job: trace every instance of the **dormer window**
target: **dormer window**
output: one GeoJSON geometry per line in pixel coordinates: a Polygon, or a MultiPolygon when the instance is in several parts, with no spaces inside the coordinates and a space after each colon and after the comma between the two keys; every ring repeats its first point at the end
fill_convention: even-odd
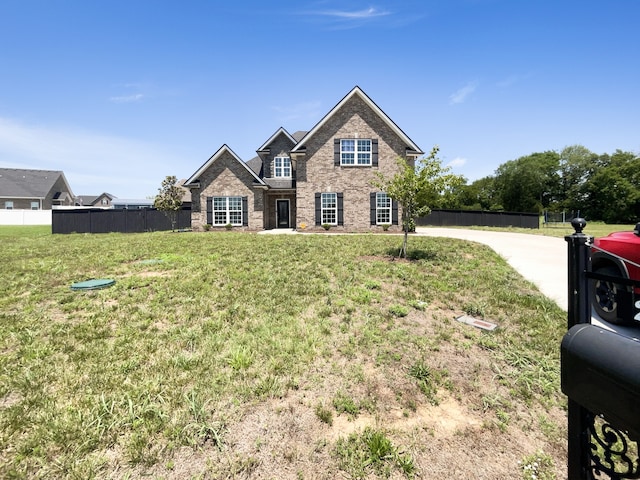
{"type": "Polygon", "coordinates": [[[291,162],[290,157],[279,156],[274,158],[274,177],[279,178],[291,178],[291,162]]]}

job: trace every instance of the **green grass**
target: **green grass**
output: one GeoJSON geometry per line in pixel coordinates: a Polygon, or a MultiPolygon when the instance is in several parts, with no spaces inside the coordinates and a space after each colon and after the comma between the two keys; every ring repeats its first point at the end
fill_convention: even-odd
{"type": "MultiPolygon", "coordinates": [[[[120,476],[139,468],[176,464],[173,457],[182,447],[227,452],[227,433],[254,407],[304,391],[313,392],[309,408],[318,423],[329,429],[335,416],[383,415],[386,400],[372,379],[372,367],[385,374],[399,402],[415,409],[416,403],[435,404],[441,393],[476,396],[480,406],[486,391],[466,392],[462,379],[438,363],[437,352],[446,350],[488,352],[493,362],[495,386],[511,397],[493,409],[507,428],[516,423],[511,405],[522,403],[541,409],[564,404],[559,389],[558,346],[566,324],[563,311],[538,293],[490,249],[469,242],[412,236],[409,246],[415,261],[390,261],[388,255],[397,251],[399,237],[367,235],[350,236],[318,235],[278,236],[228,232],[77,235],[50,235],[43,227],[2,228],[0,271],[3,292],[0,303],[0,478],[98,478],[115,474],[110,458],[116,451],[120,476]],[[451,319],[466,311],[479,312],[501,324],[496,333],[472,332],[451,319]],[[70,284],[93,278],[115,278],[114,287],[88,292],[71,291],[70,284]],[[417,333],[422,321],[433,326],[433,335],[417,333]]],[[[411,477],[416,468],[411,456],[400,455],[382,431],[366,430],[333,445],[341,451],[335,467],[358,475],[371,469],[381,476],[392,469],[411,477]]]]}
{"type": "MultiPolygon", "coordinates": [[[[575,232],[570,223],[560,224],[554,224],[544,225],[541,216],[540,229],[533,229],[514,227],[454,227],[457,228],[467,228],[492,231],[502,231],[558,237],[564,237],[575,232]]],[[[632,231],[636,224],[607,224],[603,222],[592,221],[588,221],[583,233],[590,236],[597,237],[605,236],[612,232],[619,231],[632,231]]]]}

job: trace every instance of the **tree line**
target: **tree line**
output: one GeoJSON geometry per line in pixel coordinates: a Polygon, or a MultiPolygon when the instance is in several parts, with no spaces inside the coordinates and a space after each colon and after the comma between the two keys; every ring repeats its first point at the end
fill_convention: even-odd
{"type": "Polygon", "coordinates": [[[580,144],[564,148],[561,152],[549,151],[527,155],[500,165],[492,176],[484,177],[469,184],[463,179],[442,194],[436,204],[432,204],[432,208],[524,212],[562,211],[577,212],[584,218],[612,223],[634,223],[640,220],[640,157],[635,153],[617,150],[612,154],[595,154],[580,144]]]}

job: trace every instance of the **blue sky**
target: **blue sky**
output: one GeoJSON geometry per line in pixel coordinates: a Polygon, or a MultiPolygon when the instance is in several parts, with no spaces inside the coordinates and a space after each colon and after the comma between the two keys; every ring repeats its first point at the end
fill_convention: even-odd
{"type": "Polygon", "coordinates": [[[500,164],[529,154],[579,144],[597,153],[612,153],[617,149],[640,153],[640,0],[400,0],[396,1],[324,0],[315,1],[93,0],[1,0],[0,15],[0,167],[63,170],[75,194],[98,194],[105,191],[124,199],[154,196],[166,174],[187,179],[225,142],[245,161],[281,126],[290,132],[309,129],[357,84],[426,152],[439,144],[441,162],[471,181],[492,174],[500,164]]]}

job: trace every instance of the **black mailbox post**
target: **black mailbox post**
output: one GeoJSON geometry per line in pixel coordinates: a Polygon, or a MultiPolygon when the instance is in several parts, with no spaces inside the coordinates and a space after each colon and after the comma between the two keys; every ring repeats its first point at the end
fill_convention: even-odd
{"type": "Polygon", "coordinates": [[[602,415],[613,425],[640,437],[640,343],[632,338],[625,337],[591,324],[579,324],[571,328],[564,336],[561,346],[561,389],[571,399],[596,415],[602,415]]]}
{"type": "MultiPolygon", "coordinates": [[[[640,479],[640,351],[640,342],[591,324],[591,306],[589,300],[590,282],[599,277],[591,269],[591,249],[593,238],[582,233],[586,223],[583,219],[573,219],[572,224],[576,233],[564,237],[568,244],[568,330],[561,343],[561,389],[568,396],[567,480],[590,480],[608,477],[612,480],[640,479]]],[[[624,303],[632,303],[630,297],[624,303]]]]}

